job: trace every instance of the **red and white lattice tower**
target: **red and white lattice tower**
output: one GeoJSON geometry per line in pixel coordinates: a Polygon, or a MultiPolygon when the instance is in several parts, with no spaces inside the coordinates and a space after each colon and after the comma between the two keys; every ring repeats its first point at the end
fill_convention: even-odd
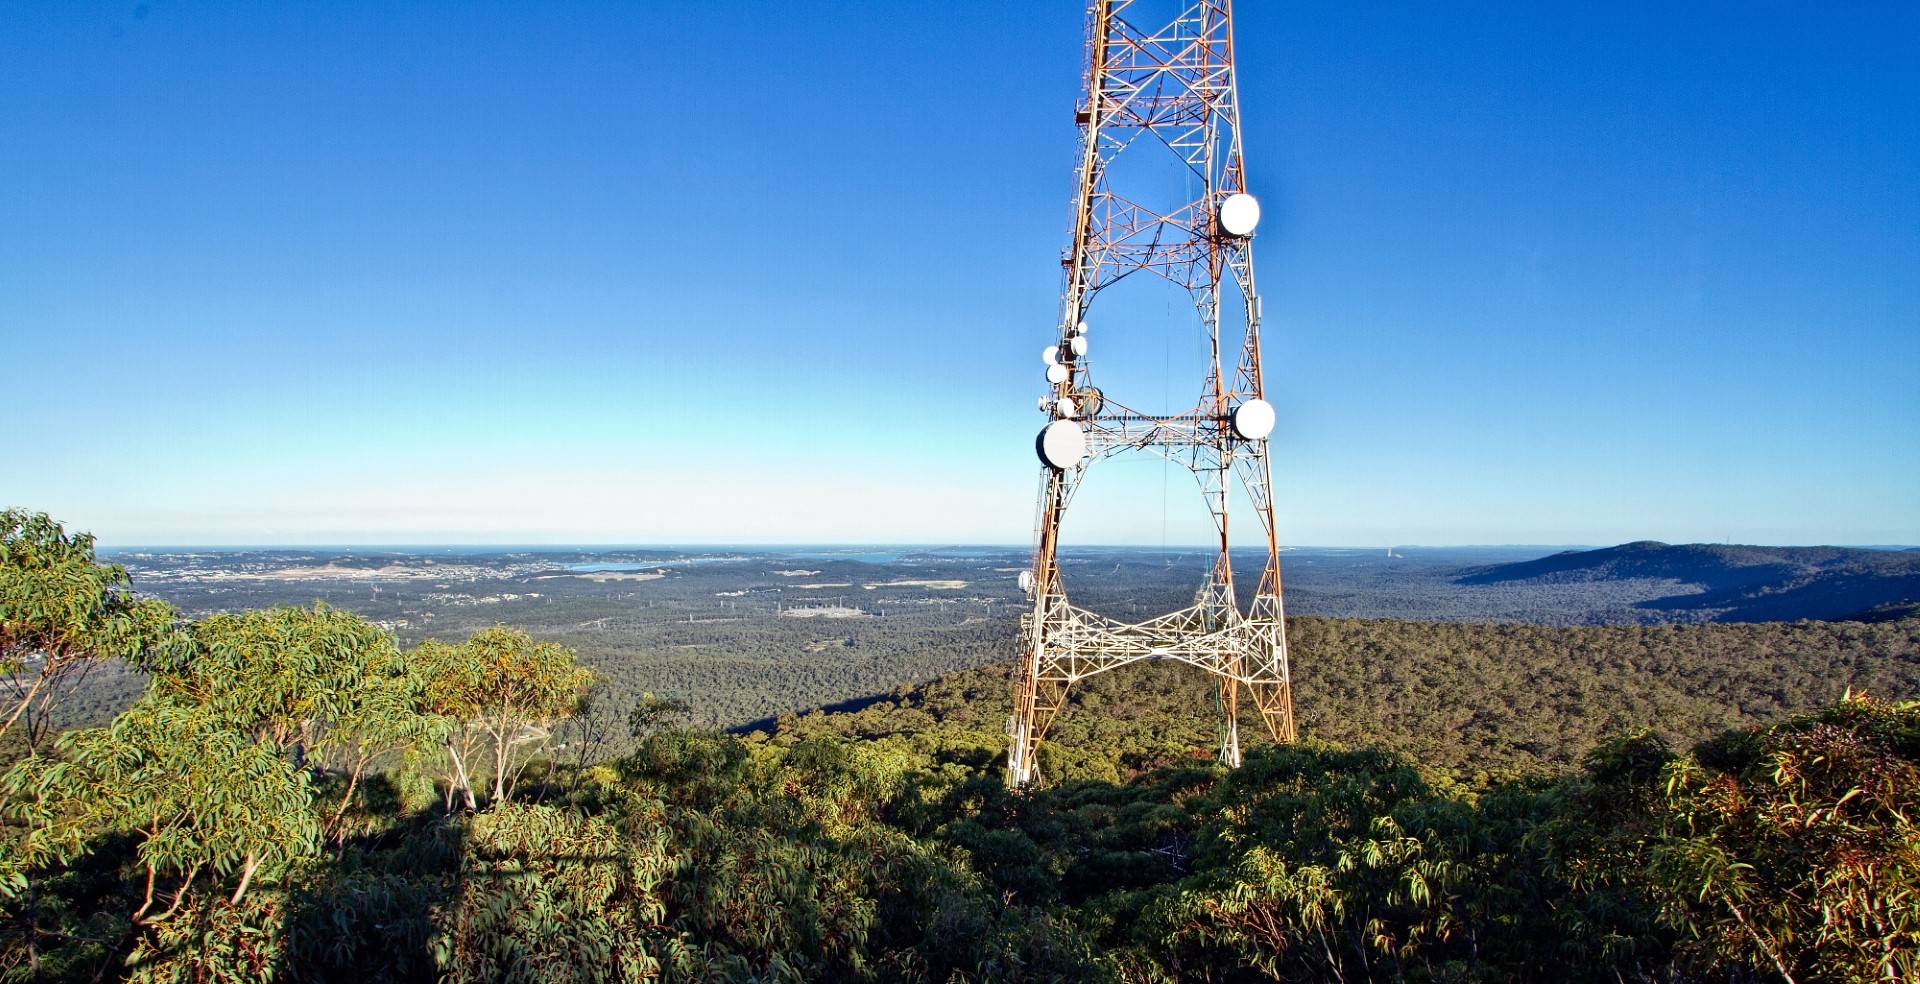
{"type": "Polygon", "coordinates": [[[1147,0],[1092,0],[1088,20],[1086,87],[1076,118],[1081,133],[1076,198],[1056,345],[1044,354],[1049,392],[1040,405],[1050,418],[1036,443],[1044,468],[1034,566],[1020,578],[1034,605],[1022,621],[1022,659],[1010,732],[1009,784],[1022,787],[1038,779],[1036,750],[1076,681],[1138,661],[1173,659],[1201,668],[1217,678],[1222,713],[1220,760],[1239,765],[1238,707],[1244,690],[1276,742],[1294,740],[1293,720],[1268,443],[1276,415],[1264,398],[1251,246],[1259,205],[1245,190],[1229,0],[1184,1],[1171,21],[1143,23],[1147,0]],[[1117,621],[1070,604],[1058,560],[1060,521],[1093,463],[1128,452],[1154,453],[1193,471],[1215,524],[1217,555],[1191,606],[1135,624],[1117,621]],[[1088,331],[1103,291],[1136,273],[1161,277],[1190,295],[1210,365],[1194,410],[1164,416],[1138,412],[1095,386],[1088,331]],[[1266,551],[1265,567],[1244,612],[1238,603],[1228,547],[1230,487],[1237,479],[1263,528],[1266,551]],[[1127,185],[1160,165],[1184,176],[1196,195],[1170,206],[1127,185]]]}

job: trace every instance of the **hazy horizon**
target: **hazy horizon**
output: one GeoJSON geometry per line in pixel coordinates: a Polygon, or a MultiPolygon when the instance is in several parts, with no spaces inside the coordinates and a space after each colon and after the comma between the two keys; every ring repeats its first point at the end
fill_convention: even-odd
{"type": "MultiPolygon", "coordinates": [[[[672,551],[736,551],[757,553],[895,551],[938,552],[952,550],[978,550],[1031,551],[1032,544],[928,541],[924,542],[600,543],[583,542],[457,543],[188,543],[96,544],[102,553],[141,551],[366,551],[416,553],[443,551],[461,553],[567,551],[591,552],[672,551]]],[[[1610,544],[1475,543],[1471,544],[1281,544],[1282,551],[1351,551],[1355,552],[1473,550],[1597,550],[1637,542],[1660,542],[1675,545],[1737,546],[1779,549],[1813,547],[1896,551],[1920,549],[1920,545],[1827,543],[1779,544],[1650,541],[1643,539],[1610,544]]],[[[1167,551],[1212,551],[1215,545],[1204,543],[1162,544],[1091,543],[1062,546],[1065,553],[1090,550],[1167,551]]],[[[1233,543],[1236,553],[1251,544],[1233,543]]]]}

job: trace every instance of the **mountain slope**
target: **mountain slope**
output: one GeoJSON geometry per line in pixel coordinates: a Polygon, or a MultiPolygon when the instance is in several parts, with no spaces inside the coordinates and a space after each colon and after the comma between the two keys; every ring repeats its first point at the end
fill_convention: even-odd
{"type": "Polygon", "coordinates": [[[1637,603],[1639,608],[1673,614],[1694,614],[1704,620],[1727,622],[1795,621],[1803,619],[1879,621],[1911,614],[1920,603],[1920,550],[1883,550],[1837,547],[1770,547],[1710,544],[1669,545],[1650,540],[1595,550],[1569,551],[1529,561],[1463,569],[1454,581],[1464,585],[1596,583],[1613,581],[1662,582],[1671,587],[1671,595],[1637,603]]]}

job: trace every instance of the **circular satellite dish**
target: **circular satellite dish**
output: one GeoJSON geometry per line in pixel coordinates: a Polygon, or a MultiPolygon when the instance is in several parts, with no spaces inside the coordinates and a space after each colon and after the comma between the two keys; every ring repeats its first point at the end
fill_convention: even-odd
{"type": "Polygon", "coordinates": [[[1018,576],[1018,585],[1022,593],[1031,594],[1034,586],[1034,574],[1029,570],[1021,570],[1018,576]]]}
{"type": "Polygon", "coordinates": [[[1057,362],[1048,366],[1046,373],[1046,378],[1049,383],[1057,384],[1066,381],[1069,375],[1067,367],[1057,362]]]}
{"type": "Polygon", "coordinates": [[[1048,410],[1051,405],[1051,399],[1046,396],[1042,396],[1037,399],[1037,408],[1043,412],[1048,410]]]}
{"type": "Polygon", "coordinates": [[[1240,238],[1251,236],[1258,224],[1260,217],[1260,208],[1256,199],[1247,193],[1237,193],[1228,197],[1220,204],[1217,216],[1220,230],[1227,235],[1240,238]]]}
{"type": "Polygon", "coordinates": [[[1055,402],[1055,408],[1060,416],[1067,419],[1071,419],[1075,417],[1077,412],[1077,408],[1073,399],[1069,397],[1064,397],[1055,402]]]}
{"type": "Polygon", "coordinates": [[[1070,349],[1074,356],[1078,357],[1086,355],[1088,350],[1088,343],[1084,335],[1076,335],[1070,340],[1069,345],[1070,349]]]}
{"type": "Polygon", "coordinates": [[[1273,406],[1261,399],[1251,399],[1234,408],[1231,417],[1231,424],[1235,433],[1244,440],[1260,440],[1268,436],[1273,430],[1276,420],[1276,415],[1273,406]]]}
{"type": "Polygon", "coordinates": [[[1049,346],[1042,350],[1042,359],[1045,364],[1051,366],[1057,364],[1059,360],[1059,346],[1049,346]]]}
{"type": "Polygon", "coordinates": [[[1085,334],[1089,331],[1089,327],[1088,323],[1084,321],[1079,321],[1076,326],[1076,331],[1081,334],[1085,334]]]}
{"type": "Polygon", "coordinates": [[[1054,469],[1064,471],[1078,466],[1086,453],[1086,436],[1080,425],[1072,421],[1060,420],[1050,424],[1039,433],[1035,448],[1043,463],[1054,469]]]}

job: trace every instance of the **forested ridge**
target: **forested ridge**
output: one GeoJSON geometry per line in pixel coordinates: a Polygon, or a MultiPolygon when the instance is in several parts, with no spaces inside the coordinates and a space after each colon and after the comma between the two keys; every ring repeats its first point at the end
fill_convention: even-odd
{"type": "MultiPolygon", "coordinates": [[[[1920,695],[1920,619],[1871,624],[1823,622],[1586,627],[1430,623],[1309,617],[1288,619],[1296,709],[1302,734],[1319,740],[1391,750],[1465,779],[1559,769],[1576,764],[1605,737],[1644,730],[1685,746],[1732,728],[1769,724],[1830,704],[1850,691],[1889,696],[1920,695]]],[[[1211,677],[1177,663],[1135,664],[1075,685],[1042,750],[1047,774],[1113,780],[1213,748],[1217,721],[1211,677]]],[[[933,729],[998,735],[1011,706],[1010,663],[952,674],[846,714],[781,716],[780,727],[853,736],[933,729]]],[[[1265,740],[1258,718],[1248,713],[1241,723],[1242,742],[1254,746],[1265,740]]]]}
{"type": "Polygon", "coordinates": [[[1819,619],[1882,621],[1920,615],[1920,551],[1834,547],[1767,547],[1725,544],[1671,545],[1650,540],[1593,550],[1567,551],[1533,560],[1465,569],[1457,576],[1458,583],[1474,585],[1537,585],[1635,581],[1671,584],[1676,590],[1664,597],[1642,600],[1634,607],[1645,612],[1729,622],[1753,622],[1819,619]]]}
{"type": "Polygon", "coordinates": [[[689,708],[664,696],[614,701],[565,645],[497,625],[408,647],[365,618],[323,605],[242,610],[189,620],[129,590],[124,571],[95,561],[91,542],[36,514],[0,513],[0,651],[14,689],[1,735],[21,751],[0,779],[0,974],[11,980],[490,981],[1236,981],[1289,980],[1872,981],[1920,976],[1920,706],[1914,702],[1920,622],[1570,629],[1299,619],[1290,626],[1305,742],[1253,748],[1237,771],[1212,763],[1212,704],[1204,679],[1157,664],[1086,682],[1049,737],[1043,789],[1016,794],[1000,781],[1008,684],[1004,667],[961,672],[850,712],[782,716],[772,728],[733,735],[691,726],[689,708]],[[55,733],[53,707],[71,675],[112,658],[145,672],[145,692],[106,726],[55,733]]]}

